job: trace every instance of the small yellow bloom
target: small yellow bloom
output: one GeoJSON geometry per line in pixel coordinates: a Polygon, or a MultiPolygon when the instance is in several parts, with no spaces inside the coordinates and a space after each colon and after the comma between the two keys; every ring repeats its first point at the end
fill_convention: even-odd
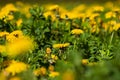
{"type": "Polygon", "coordinates": [[[9,79],[11,80],[21,80],[20,77],[13,77],[11,78],[9,79]]]}
{"type": "Polygon", "coordinates": [[[59,6],[57,5],[49,5],[48,8],[48,10],[52,11],[50,10],[55,10],[59,8],[59,6]]]}
{"type": "Polygon", "coordinates": [[[6,52],[6,46],[2,45],[0,45],[0,53],[2,53],[6,52]]]}
{"type": "Polygon", "coordinates": [[[76,35],[84,33],[83,32],[83,30],[79,29],[74,29],[70,32],[73,34],[77,34],[76,35]]]}
{"type": "Polygon", "coordinates": [[[46,69],[45,67],[40,67],[42,68],[39,68],[35,70],[33,71],[35,72],[33,72],[35,76],[37,76],[42,75],[40,76],[45,75],[46,75],[47,70],[46,69]]]}
{"type": "Polygon", "coordinates": [[[6,36],[10,34],[9,33],[4,31],[5,32],[0,32],[0,37],[6,36]]]}
{"type": "Polygon", "coordinates": [[[57,56],[52,54],[51,57],[53,60],[58,60],[58,57],[57,56]]]}
{"type": "Polygon", "coordinates": [[[71,71],[67,71],[63,73],[62,80],[75,80],[75,77],[73,72],[71,71]]]}
{"type": "Polygon", "coordinates": [[[46,51],[47,54],[50,54],[51,53],[51,49],[49,48],[47,48],[46,51]]]}
{"type": "Polygon", "coordinates": [[[116,31],[120,28],[120,23],[116,23],[118,24],[114,25],[113,29],[116,31]]]}
{"type": "Polygon", "coordinates": [[[22,38],[19,39],[19,38],[15,40],[12,42],[6,44],[7,51],[7,55],[13,57],[24,53],[28,51],[33,50],[34,46],[33,42],[30,38],[24,37],[22,38]]]}
{"type": "Polygon", "coordinates": [[[10,42],[15,42],[13,41],[19,38],[23,38],[23,34],[21,30],[17,30],[15,31],[14,31],[7,36],[6,35],[6,40],[10,42]]]}
{"type": "Polygon", "coordinates": [[[94,6],[93,9],[95,11],[104,11],[104,7],[100,6],[94,6]]]}
{"type": "Polygon", "coordinates": [[[117,15],[113,12],[107,12],[105,15],[106,18],[115,18],[116,16],[117,15]]]}
{"type": "Polygon", "coordinates": [[[53,77],[53,78],[57,76],[59,76],[59,72],[50,72],[49,77],[53,77]]]}
{"type": "Polygon", "coordinates": [[[54,43],[53,48],[62,48],[67,47],[71,44],[67,43],[63,43],[65,44],[55,44],[54,43]]]}
{"type": "Polygon", "coordinates": [[[65,43],[64,42],[63,47],[66,47],[70,45],[70,43],[65,43]]]}
{"type": "Polygon", "coordinates": [[[23,19],[18,19],[16,22],[17,26],[19,27],[23,21],[21,20],[23,19]]]}
{"type": "Polygon", "coordinates": [[[13,60],[10,65],[6,68],[5,67],[5,71],[12,74],[12,75],[16,75],[14,74],[22,72],[26,70],[27,70],[28,66],[27,64],[26,66],[26,64],[22,62],[18,62],[13,60]]]}
{"type": "Polygon", "coordinates": [[[87,65],[89,61],[87,60],[89,59],[82,59],[82,64],[86,65],[86,63],[87,65]]]}
{"type": "Polygon", "coordinates": [[[54,67],[55,66],[51,65],[48,67],[49,71],[54,71],[54,67]]]}

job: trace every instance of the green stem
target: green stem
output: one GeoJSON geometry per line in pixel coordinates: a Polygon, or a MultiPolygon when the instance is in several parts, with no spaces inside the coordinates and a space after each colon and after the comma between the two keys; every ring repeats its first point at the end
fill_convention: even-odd
{"type": "Polygon", "coordinates": [[[113,39],[114,33],[115,32],[112,32],[110,40],[110,46],[111,44],[113,39]]]}

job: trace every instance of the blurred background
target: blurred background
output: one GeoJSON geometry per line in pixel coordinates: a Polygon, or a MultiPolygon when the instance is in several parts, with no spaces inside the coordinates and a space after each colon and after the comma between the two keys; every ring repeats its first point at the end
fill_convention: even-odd
{"type": "Polygon", "coordinates": [[[74,3],[72,4],[77,3],[89,3],[87,4],[92,3],[102,3],[110,1],[115,2],[116,1],[120,1],[120,0],[0,0],[0,4],[4,4],[3,5],[7,3],[13,3],[17,1],[21,1],[27,3],[32,3],[30,4],[35,3],[43,4],[50,3],[60,4],[63,3],[74,3]]]}

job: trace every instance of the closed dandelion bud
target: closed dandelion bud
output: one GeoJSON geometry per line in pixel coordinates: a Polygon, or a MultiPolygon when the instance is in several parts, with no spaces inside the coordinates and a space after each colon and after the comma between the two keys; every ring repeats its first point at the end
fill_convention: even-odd
{"type": "Polygon", "coordinates": [[[88,65],[88,59],[82,59],[82,64],[86,65],[87,63],[88,65]]]}
{"type": "Polygon", "coordinates": [[[50,54],[51,53],[51,49],[49,48],[47,48],[46,51],[47,54],[50,54]]]}

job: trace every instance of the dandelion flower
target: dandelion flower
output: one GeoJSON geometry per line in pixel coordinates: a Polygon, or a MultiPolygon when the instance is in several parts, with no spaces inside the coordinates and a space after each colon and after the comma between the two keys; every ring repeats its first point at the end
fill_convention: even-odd
{"type": "Polygon", "coordinates": [[[33,71],[34,75],[38,76],[41,75],[41,76],[46,74],[46,70],[47,71],[45,67],[40,67],[42,68],[39,68],[35,70],[34,69],[34,73],[33,71]]]}
{"type": "Polygon", "coordinates": [[[28,51],[33,50],[34,46],[33,41],[30,39],[25,37],[23,38],[17,39],[13,42],[11,43],[7,43],[6,48],[7,46],[7,54],[10,56],[16,56],[20,54],[24,53],[28,51]]]}
{"type": "Polygon", "coordinates": [[[57,72],[53,71],[55,72],[50,72],[49,77],[53,77],[53,78],[57,76],[59,76],[59,72],[57,72]]]}
{"type": "Polygon", "coordinates": [[[74,29],[70,32],[73,34],[78,34],[76,35],[81,34],[83,33],[83,30],[79,29],[74,29]]]}
{"type": "Polygon", "coordinates": [[[18,62],[13,60],[10,65],[6,68],[5,67],[5,71],[12,74],[12,75],[16,75],[14,74],[19,73],[27,70],[28,66],[27,64],[26,66],[26,64],[22,62],[18,62]]]}

